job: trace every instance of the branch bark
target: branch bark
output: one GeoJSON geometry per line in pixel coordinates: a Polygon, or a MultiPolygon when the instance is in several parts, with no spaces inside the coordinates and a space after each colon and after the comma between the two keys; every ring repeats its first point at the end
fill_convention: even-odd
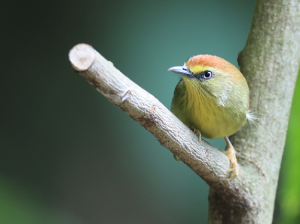
{"type": "Polygon", "coordinates": [[[258,0],[256,6],[250,31],[246,46],[239,56],[239,62],[241,69],[247,80],[250,88],[250,106],[259,118],[259,126],[246,124],[244,128],[230,138],[236,149],[240,170],[240,176],[232,181],[226,181],[230,165],[228,158],[219,150],[213,147],[203,140],[200,144],[196,135],[179,120],[153,96],[148,93],[125,76],[90,46],[85,44],[79,44],[70,51],[69,58],[74,69],[114,104],[124,111],[143,126],[157,138],[159,142],[177,156],[210,185],[209,206],[209,223],[271,223],[281,160],[285,141],[289,115],[300,59],[300,7],[297,0],[258,0]]]}
{"type": "Polygon", "coordinates": [[[230,166],[228,158],[218,149],[214,148],[210,144],[203,140],[199,143],[196,135],[153,96],[126,77],[109,62],[90,46],[85,44],[78,44],[69,52],[69,58],[74,69],[114,104],[120,108],[154,135],[162,145],[167,148],[184,162],[211,186],[230,195],[234,195],[241,200],[249,200],[249,194],[245,195],[241,195],[239,191],[241,187],[239,181],[227,181],[230,166]]]}

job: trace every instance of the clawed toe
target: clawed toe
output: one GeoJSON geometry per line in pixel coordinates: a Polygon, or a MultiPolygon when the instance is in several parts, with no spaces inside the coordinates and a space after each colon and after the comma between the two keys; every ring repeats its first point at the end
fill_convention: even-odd
{"type": "Polygon", "coordinates": [[[225,179],[228,181],[230,181],[236,178],[235,176],[230,176],[232,177],[225,179]]]}
{"type": "Polygon", "coordinates": [[[229,181],[230,181],[237,177],[238,175],[238,164],[235,165],[235,166],[227,170],[230,172],[231,176],[228,178],[226,179],[229,181]]]}
{"type": "Polygon", "coordinates": [[[230,172],[231,172],[235,170],[236,169],[238,168],[236,167],[234,167],[227,170],[230,172]]]}
{"type": "Polygon", "coordinates": [[[181,161],[179,157],[177,157],[174,153],[173,155],[175,160],[177,161],[181,161]]]}
{"type": "Polygon", "coordinates": [[[200,144],[201,141],[201,132],[194,127],[192,127],[193,132],[198,136],[198,140],[200,144]]]}

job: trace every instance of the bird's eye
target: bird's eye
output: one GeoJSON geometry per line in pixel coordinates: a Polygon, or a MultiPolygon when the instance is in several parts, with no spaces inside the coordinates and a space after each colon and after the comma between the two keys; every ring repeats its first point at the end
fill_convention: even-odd
{"type": "Polygon", "coordinates": [[[214,74],[213,72],[208,70],[209,71],[204,71],[203,74],[203,79],[208,80],[212,78],[214,74]]]}

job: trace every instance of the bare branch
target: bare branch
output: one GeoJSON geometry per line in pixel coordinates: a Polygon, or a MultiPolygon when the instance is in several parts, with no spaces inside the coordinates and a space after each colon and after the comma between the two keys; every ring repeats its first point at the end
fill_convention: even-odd
{"type": "Polygon", "coordinates": [[[114,67],[112,63],[108,61],[97,52],[90,46],[85,44],[78,44],[69,52],[69,58],[72,64],[73,68],[100,92],[114,104],[123,110],[131,117],[138,122],[156,137],[160,143],[181,159],[185,163],[211,186],[216,190],[231,196],[234,195],[239,198],[243,198],[243,204],[249,196],[246,191],[241,191],[242,185],[237,177],[234,181],[227,181],[226,179],[229,175],[228,171],[230,164],[226,155],[203,140],[199,144],[198,137],[160,102],[153,96],[133,82],[114,67]]]}

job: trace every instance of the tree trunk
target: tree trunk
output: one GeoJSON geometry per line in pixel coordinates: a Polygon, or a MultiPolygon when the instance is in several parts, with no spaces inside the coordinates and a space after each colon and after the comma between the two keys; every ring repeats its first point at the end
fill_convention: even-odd
{"type": "Polygon", "coordinates": [[[242,171],[238,178],[243,184],[242,191],[249,192],[252,200],[247,203],[236,201],[235,197],[223,193],[211,188],[209,195],[209,224],[222,223],[238,224],[243,223],[272,223],[273,211],[281,161],[284,148],[292,100],[299,67],[300,55],[300,5],[298,0],[257,0],[251,28],[245,48],[239,55],[238,61],[242,72],[247,80],[250,90],[250,107],[258,118],[258,126],[248,124],[230,138],[237,152],[237,158],[242,171]]]}

